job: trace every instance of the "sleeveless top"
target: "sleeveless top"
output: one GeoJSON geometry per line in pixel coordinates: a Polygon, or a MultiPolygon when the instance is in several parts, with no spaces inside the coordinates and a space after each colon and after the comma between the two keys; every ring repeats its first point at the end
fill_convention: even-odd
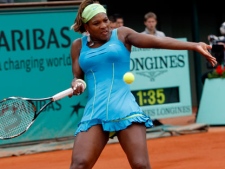
{"type": "Polygon", "coordinates": [[[81,37],[82,43],[82,47],[80,52],[79,61],[80,66],[83,71],[85,75],[85,80],[87,84],[88,96],[87,104],[86,104],[82,118],[75,133],[75,137],[79,132],[86,131],[94,125],[101,124],[104,131],[113,132],[125,129],[134,122],[140,123],[144,123],[146,127],[152,127],[153,125],[152,121],[141,109],[135,100],[135,98],[131,92],[129,84],[126,84],[123,80],[123,76],[126,72],[130,71],[130,53],[124,45],[118,38],[117,33],[117,29],[113,29],[110,40],[101,46],[97,48],[89,48],[87,44],[87,36],[81,37]]]}

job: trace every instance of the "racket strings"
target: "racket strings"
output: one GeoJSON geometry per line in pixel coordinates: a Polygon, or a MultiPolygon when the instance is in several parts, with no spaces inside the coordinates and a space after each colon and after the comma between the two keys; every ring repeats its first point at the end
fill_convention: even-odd
{"type": "Polygon", "coordinates": [[[0,103],[0,122],[1,120],[0,127],[0,137],[5,138],[11,138],[22,133],[22,132],[26,131],[28,127],[32,121],[34,117],[35,113],[35,106],[31,103],[25,100],[19,99],[9,99],[0,103]]]}

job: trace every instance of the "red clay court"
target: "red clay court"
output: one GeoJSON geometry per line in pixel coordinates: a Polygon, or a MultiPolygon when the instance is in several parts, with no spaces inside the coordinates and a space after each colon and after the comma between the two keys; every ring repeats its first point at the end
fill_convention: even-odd
{"type": "MultiPolygon", "coordinates": [[[[147,140],[149,149],[149,152],[152,169],[225,169],[225,159],[224,161],[225,153],[225,127],[221,126],[222,127],[210,127],[204,132],[180,135],[160,137],[158,138],[152,138],[147,140]]],[[[69,169],[72,151],[70,149],[66,150],[63,150],[17,156],[0,158],[0,169],[5,169],[69,169]]],[[[93,169],[128,169],[130,168],[126,157],[118,143],[113,143],[107,145],[93,169]]],[[[187,125],[193,123],[194,115],[192,116],[175,118],[165,119],[161,121],[168,124],[180,125],[182,124],[187,125]]]]}

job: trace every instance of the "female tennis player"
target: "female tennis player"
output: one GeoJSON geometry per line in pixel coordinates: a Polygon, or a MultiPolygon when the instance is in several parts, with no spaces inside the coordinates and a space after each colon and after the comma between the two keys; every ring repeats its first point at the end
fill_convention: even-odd
{"type": "Polygon", "coordinates": [[[84,89],[79,79],[84,79],[87,83],[88,95],[88,99],[83,116],[75,133],[75,137],[72,156],[72,160],[70,169],[91,169],[96,162],[108,141],[112,137],[117,136],[120,144],[126,155],[132,169],[151,169],[146,140],[146,129],[153,126],[151,118],[145,114],[137,104],[128,84],[124,83],[123,79],[123,75],[130,70],[130,61],[131,47],[134,46],[141,48],[159,48],[177,50],[191,50],[199,52],[203,56],[214,66],[216,62],[215,58],[207,51],[212,47],[202,42],[197,43],[191,42],[184,42],[168,37],[160,37],[139,33],[127,27],[120,27],[116,29],[111,29],[109,20],[104,7],[98,3],[96,3],[92,0],[84,0],[80,5],[73,27],[74,31],[82,33],[87,32],[83,37],[74,40],[71,48],[72,66],[72,70],[74,77],[72,81],[72,87],[78,86],[74,92],[74,95],[81,94],[84,89]]]}

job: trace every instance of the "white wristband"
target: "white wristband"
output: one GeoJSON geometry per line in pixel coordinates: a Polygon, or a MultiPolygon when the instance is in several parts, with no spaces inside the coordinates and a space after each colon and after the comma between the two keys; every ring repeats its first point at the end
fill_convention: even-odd
{"type": "Polygon", "coordinates": [[[81,79],[77,79],[74,81],[82,83],[84,85],[84,89],[86,89],[86,82],[81,79]]]}

